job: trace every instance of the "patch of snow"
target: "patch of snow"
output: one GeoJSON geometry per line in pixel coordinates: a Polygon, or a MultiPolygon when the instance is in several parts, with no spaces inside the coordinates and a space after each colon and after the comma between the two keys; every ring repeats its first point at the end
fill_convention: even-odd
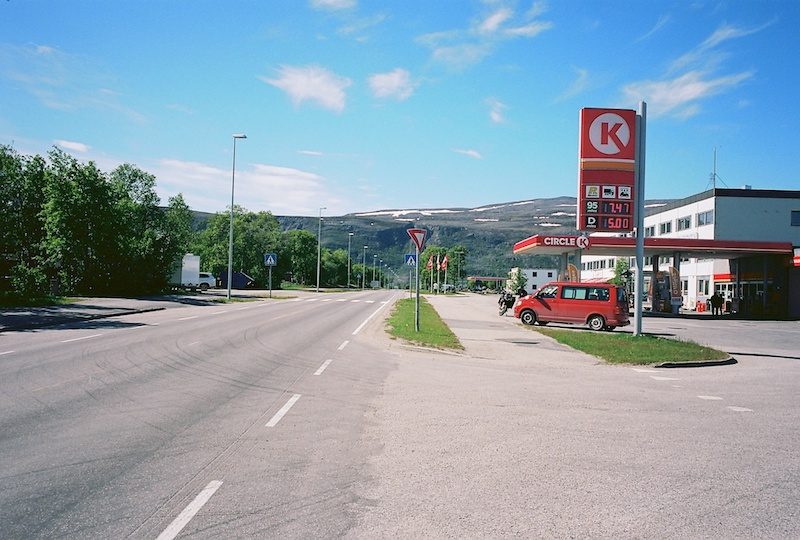
{"type": "Polygon", "coordinates": [[[532,200],[530,201],[525,201],[514,203],[513,203],[509,206],[520,206],[524,205],[533,204],[536,202],[532,200]]]}
{"type": "Polygon", "coordinates": [[[577,204],[559,204],[558,207],[577,207],[577,204]]]}
{"type": "Polygon", "coordinates": [[[416,210],[397,210],[379,211],[355,214],[355,216],[360,217],[389,216],[396,218],[410,214],[419,214],[425,216],[429,216],[433,214],[460,213],[463,211],[459,210],[441,209],[427,210],[414,209],[416,210]]]}
{"type": "Polygon", "coordinates": [[[508,206],[510,206],[506,204],[501,205],[485,207],[471,209],[470,212],[482,212],[490,210],[494,210],[504,208],[508,206]]]}
{"type": "Polygon", "coordinates": [[[667,205],[667,203],[650,203],[652,204],[647,204],[643,207],[646,208],[653,208],[662,207],[667,205]]]}
{"type": "Polygon", "coordinates": [[[562,227],[562,225],[561,224],[549,223],[540,223],[539,226],[544,227],[562,227]]]}
{"type": "Polygon", "coordinates": [[[477,222],[499,222],[499,219],[485,218],[475,218],[474,221],[477,222]]]}
{"type": "Polygon", "coordinates": [[[557,212],[550,214],[550,215],[554,217],[557,216],[575,216],[577,215],[573,213],[569,213],[560,211],[561,212],[557,212]]]}

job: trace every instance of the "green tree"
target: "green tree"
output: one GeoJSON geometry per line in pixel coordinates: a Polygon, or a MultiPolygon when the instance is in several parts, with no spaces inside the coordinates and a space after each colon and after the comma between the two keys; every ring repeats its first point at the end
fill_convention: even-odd
{"type": "Polygon", "coordinates": [[[623,285],[627,282],[630,277],[630,267],[629,262],[627,258],[617,258],[615,265],[614,272],[614,276],[611,280],[611,283],[618,285],[623,285]]]}
{"type": "Polygon", "coordinates": [[[112,266],[109,262],[118,255],[117,230],[120,222],[115,215],[110,186],[102,172],[97,169],[93,162],[83,165],[59,149],[54,149],[49,153],[50,165],[45,174],[45,201],[43,208],[45,237],[43,243],[48,265],[56,269],[63,293],[98,294],[109,292],[112,284],[112,266]]]}
{"type": "Polygon", "coordinates": [[[324,286],[335,287],[346,287],[347,283],[347,253],[346,249],[339,249],[335,250],[323,249],[321,261],[321,282],[324,286]]]}
{"type": "Polygon", "coordinates": [[[293,282],[304,285],[316,283],[317,243],[317,239],[314,234],[306,230],[293,230],[287,232],[284,244],[284,254],[288,259],[291,274],[293,282]]]}

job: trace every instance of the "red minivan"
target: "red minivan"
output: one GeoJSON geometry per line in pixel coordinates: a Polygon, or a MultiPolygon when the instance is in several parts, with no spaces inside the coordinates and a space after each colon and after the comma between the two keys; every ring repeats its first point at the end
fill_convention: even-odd
{"type": "Polygon", "coordinates": [[[629,325],[628,300],[624,287],[608,283],[552,282],[545,285],[534,294],[520,298],[514,306],[514,315],[527,325],[537,324],[544,325],[550,322],[556,322],[578,324],[586,324],[593,330],[612,330],[617,327],[629,325]]]}

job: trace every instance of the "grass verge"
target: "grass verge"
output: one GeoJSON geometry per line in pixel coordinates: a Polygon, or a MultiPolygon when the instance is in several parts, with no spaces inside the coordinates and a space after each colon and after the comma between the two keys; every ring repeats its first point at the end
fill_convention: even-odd
{"type": "Polygon", "coordinates": [[[723,360],[729,357],[727,353],[692,342],[669,339],[645,335],[640,336],[624,333],[602,333],[579,330],[567,330],[537,327],[535,330],[573,348],[599,357],[612,364],[628,364],[645,365],[672,362],[676,363],[723,360]]]}
{"type": "Polygon", "coordinates": [[[464,347],[430,304],[424,298],[420,298],[420,332],[415,332],[415,301],[412,297],[396,301],[393,311],[387,321],[387,330],[392,337],[402,339],[417,344],[436,348],[462,350],[464,347]]]}

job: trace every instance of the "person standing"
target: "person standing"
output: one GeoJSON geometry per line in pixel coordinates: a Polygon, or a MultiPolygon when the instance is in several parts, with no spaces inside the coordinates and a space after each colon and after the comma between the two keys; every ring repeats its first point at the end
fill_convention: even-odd
{"type": "Polygon", "coordinates": [[[723,298],[719,293],[715,291],[713,295],[711,296],[709,300],[711,304],[712,310],[712,315],[721,315],[721,307],[723,303],[723,298]]]}

